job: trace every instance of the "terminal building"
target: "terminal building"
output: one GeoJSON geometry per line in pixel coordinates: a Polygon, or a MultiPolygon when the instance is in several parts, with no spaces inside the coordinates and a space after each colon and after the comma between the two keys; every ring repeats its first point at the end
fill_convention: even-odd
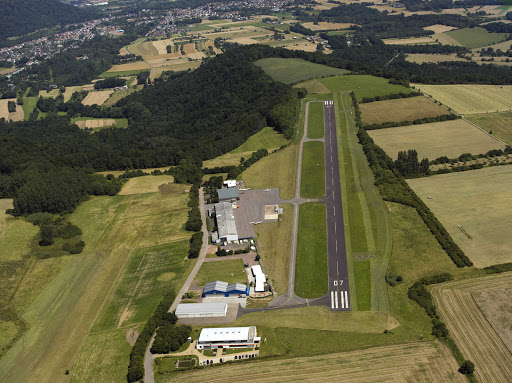
{"type": "Polygon", "coordinates": [[[239,239],[237,231],[236,226],[233,209],[231,203],[227,202],[222,202],[215,204],[215,212],[218,231],[218,240],[230,242],[231,241],[236,241],[239,239]]]}
{"type": "Polygon", "coordinates": [[[209,296],[221,296],[228,297],[232,295],[249,295],[249,287],[243,284],[237,283],[229,285],[227,282],[219,281],[214,281],[206,284],[205,288],[204,288],[202,296],[204,297],[209,296]]]}
{"type": "Polygon", "coordinates": [[[214,328],[206,328],[202,329],[198,340],[196,343],[196,348],[201,349],[234,348],[240,348],[253,347],[261,342],[261,338],[256,336],[258,331],[254,325],[249,327],[214,328]]]}
{"type": "Polygon", "coordinates": [[[225,317],[227,313],[227,303],[182,303],[177,306],[175,311],[175,315],[180,319],[189,318],[197,318],[220,317],[225,317]]]}

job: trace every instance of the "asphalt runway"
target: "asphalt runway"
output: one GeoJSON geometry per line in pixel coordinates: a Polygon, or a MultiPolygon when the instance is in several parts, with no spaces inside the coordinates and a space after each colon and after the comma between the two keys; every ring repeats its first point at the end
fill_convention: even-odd
{"type": "Polygon", "coordinates": [[[329,288],[328,292],[330,303],[329,307],[331,311],[351,311],[346,250],[342,200],[336,130],[335,109],[333,101],[324,101],[324,107],[325,157],[326,187],[327,229],[328,270],[329,288]]]}

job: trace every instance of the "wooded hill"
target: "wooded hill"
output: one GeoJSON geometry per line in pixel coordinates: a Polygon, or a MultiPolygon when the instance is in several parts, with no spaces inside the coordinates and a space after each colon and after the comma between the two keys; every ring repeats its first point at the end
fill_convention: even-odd
{"type": "Polygon", "coordinates": [[[8,37],[27,34],[42,28],[52,27],[58,24],[69,24],[81,22],[91,19],[95,17],[93,13],[70,5],[65,4],[57,0],[0,0],[0,7],[2,14],[0,25],[0,41],[8,37]]]}

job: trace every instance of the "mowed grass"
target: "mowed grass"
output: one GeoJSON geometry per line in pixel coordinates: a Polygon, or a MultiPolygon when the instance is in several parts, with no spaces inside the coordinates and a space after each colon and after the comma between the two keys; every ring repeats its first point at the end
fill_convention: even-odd
{"type": "Polygon", "coordinates": [[[310,141],[312,142],[305,142],[303,146],[302,171],[301,180],[301,188],[300,193],[302,198],[320,198],[325,195],[325,164],[324,143],[322,142],[310,141]]]}
{"type": "Polygon", "coordinates": [[[309,104],[308,119],[308,138],[313,139],[319,139],[324,137],[324,102],[312,102],[309,104]]]}
{"type": "Polygon", "coordinates": [[[283,210],[283,214],[279,216],[278,222],[263,223],[255,226],[255,231],[258,239],[259,251],[266,272],[276,295],[284,294],[288,288],[289,262],[291,251],[291,243],[293,227],[293,217],[294,213],[293,206],[289,204],[280,205],[283,210]]]}
{"type": "MultiPolygon", "coordinates": [[[[417,342],[404,345],[396,345],[380,347],[346,353],[336,353],[325,355],[268,361],[256,359],[245,363],[232,363],[215,368],[215,378],[220,381],[227,380],[231,382],[246,382],[247,369],[251,371],[251,381],[258,382],[267,382],[271,381],[288,382],[349,381],[357,377],[357,381],[371,382],[390,381],[395,381],[398,376],[415,381],[450,382],[462,383],[466,381],[465,377],[457,372],[458,365],[447,347],[438,342],[417,342]]],[[[210,379],[212,372],[208,369],[197,369],[186,373],[186,381],[192,383],[200,383],[210,379]]],[[[181,382],[184,374],[169,375],[158,381],[165,382],[181,382]]],[[[335,340],[340,341],[336,336],[335,340]]]]}
{"type": "Polygon", "coordinates": [[[467,172],[441,175],[407,181],[417,194],[428,206],[468,257],[472,260],[476,267],[482,267],[501,263],[512,262],[512,240],[509,234],[509,229],[512,224],[512,195],[510,191],[512,184],[512,168],[507,166],[480,169],[467,172]],[[464,231],[472,238],[468,238],[457,226],[461,225],[464,231]]]}
{"type": "Polygon", "coordinates": [[[275,80],[288,84],[296,83],[310,79],[320,77],[342,75],[349,72],[349,71],[310,62],[301,59],[267,58],[255,62],[255,64],[261,68],[275,80]]]}
{"type": "MultiPolygon", "coordinates": [[[[510,351],[505,345],[478,306],[473,296],[482,292],[497,289],[509,289],[512,282],[512,273],[506,273],[499,275],[494,275],[486,277],[441,284],[433,286],[432,291],[437,306],[442,318],[446,323],[451,335],[463,353],[465,358],[475,362],[475,375],[479,382],[508,382],[512,376],[512,358],[510,358],[510,351]]],[[[510,302],[494,302],[494,305],[498,305],[510,302]]],[[[501,318],[501,321],[507,321],[507,316],[501,318]]]]}
{"type": "Polygon", "coordinates": [[[226,258],[226,260],[211,262],[204,262],[193,283],[198,286],[203,286],[210,282],[217,280],[227,282],[228,284],[237,283],[242,283],[246,284],[248,283],[243,260],[239,259],[230,260],[226,258]]]}
{"type": "MultiPolygon", "coordinates": [[[[83,231],[82,238],[86,244],[83,254],[71,256],[23,313],[23,319],[30,326],[22,337],[0,361],[0,375],[11,382],[59,380],[66,369],[70,369],[73,359],[77,356],[101,310],[117,287],[119,279],[125,271],[124,267],[138,248],[175,241],[186,241],[191,236],[183,228],[187,218],[187,194],[168,194],[153,193],[136,195],[108,197],[93,197],[79,206],[69,218],[71,222],[78,225],[83,231]]],[[[90,380],[94,380],[94,376],[104,374],[96,367],[88,372],[90,380]]],[[[154,289],[151,293],[161,296],[168,291],[154,289]]],[[[158,298],[146,299],[155,309],[158,298]]],[[[150,312],[149,306],[142,306],[143,312],[150,312]]],[[[140,321],[146,321],[148,316],[140,315],[140,321]]],[[[137,317],[137,309],[130,316],[137,317]]],[[[185,250],[180,258],[185,261],[185,250]]],[[[19,244],[31,238],[26,236],[19,244]]],[[[42,267],[41,272],[49,271],[42,267]]],[[[148,278],[154,276],[148,272],[148,278]]]]}
{"type": "Polygon", "coordinates": [[[489,32],[485,29],[480,27],[475,27],[473,28],[466,28],[450,31],[445,33],[457,41],[464,46],[468,48],[477,48],[482,47],[496,43],[506,39],[509,36],[505,33],[493,33],[489,32]]]}
{"type": "Polygon", "coordinates": [[[481,128],[492,134],[498,138],[505,142],[509,145],[512,145],[512,111],[507,112],[495,113],[468,116],[467,119],[476,124],[481,128]]]}
{"type": "Polygon", "coordinates": [[[289,141],[281,134],[277,132],[271,127],[265,127],[259,132],[253,135],[242,145],[230,153],[241,153],[252,152],[256,151],[260,149],[266,149],[268,150],[280,148],[281,146],[286,145],[289,141]]]}
{"type": "Polygon", "coordinates": [[[409,121],[429,117],[435,117],[451,113],[444,107],[437,104],[429,98],[422,96],[415,97],[389,100],[360,104],[360,108],[363,122],[366,125],[377,123],[392,122],[409,121]]]}
{"type": "Polygon", "coordinates": [[[299,211],[299,221],[296,264],[295,273],[295,293],[299,296],[306,298],[313,298],[320,297],[326,294],[327,290],[327,258],[326,215],[326,206],[322,203],[307,203],[300,206],[299,211]]]}
{"type": "Polygon", "coordinates": [[[438,101],[457,112],[464,115],[471,114],[477,114],[512,110],[512,85],[474,85],[470,84],[452,85],[432,85],[414,84],[413,86],[438,101]]]}
{"type": "Polygon", "coordinates": [[[157,192],[161,189],[173,193],[182,194],[186,193],[189,188],[189,185],[177,184],[173,184],[174,180],[174,177],[169,175],[161,175],[157,176],[149,175],[148,176],[136,177],[129,179],[123,186],[119,194],[122,195],[128,195],[150,193],[157,192]]]}
{"type": "Polygon", "coordinates": [[[399,151],[405,151],[411,149],[417,150],[419,159],[426,158],[433,160],[441,156],[447,156],[451,158],[457,157],[464,153],[481,154],[493,149],[504,149],[505,145],[475,127],[462,119],[448,121],[375,130],[368,131],[369,134],[375,141],[391,158],[396,159],[399,151]]]}
{"type": "Polygon", "coordinates": [[[354,91],[355,94],[358,101],[361,101],[365,97],[371,97],[382,96],[390,94],[396,94],[401,92],[405,93],[409,93],[413,91],[412,89],[399,85],[390,84],[388,79],[386,79],[369,75],[344,75],[346,76],[331,77],[318,80],[327,87],[332,92],[341,92],[339,91],[349,92],[354,91]]]}
{"type": "Polygon", "coordinates": [[[354,269],[355,284],[356,288],[357,300],[357,306],[359,311],[367,311],[371,309],[371,268],[370,261],[357,261],[353,263],[354,269]]]}

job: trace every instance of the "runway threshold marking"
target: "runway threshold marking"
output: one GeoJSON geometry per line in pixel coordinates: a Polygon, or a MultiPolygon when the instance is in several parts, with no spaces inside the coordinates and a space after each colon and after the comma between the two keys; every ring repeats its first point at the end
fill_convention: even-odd
{"type": "Polygon", "coordinates": [[[331,308],[334,309],[334,291],[331,291],[331,308]]]}
{"type": "Polygon", "coordinates": [[[333,292],[335,293],[335,308],[338,309],[338,296],[337,291],[333,292]]]}
{"type": "Polygon", "coordinates": [[[343,291],[340,292],[341,304],[341,308],[345,308],[344,304],[345,304],[344,302],[343,291]]]}

